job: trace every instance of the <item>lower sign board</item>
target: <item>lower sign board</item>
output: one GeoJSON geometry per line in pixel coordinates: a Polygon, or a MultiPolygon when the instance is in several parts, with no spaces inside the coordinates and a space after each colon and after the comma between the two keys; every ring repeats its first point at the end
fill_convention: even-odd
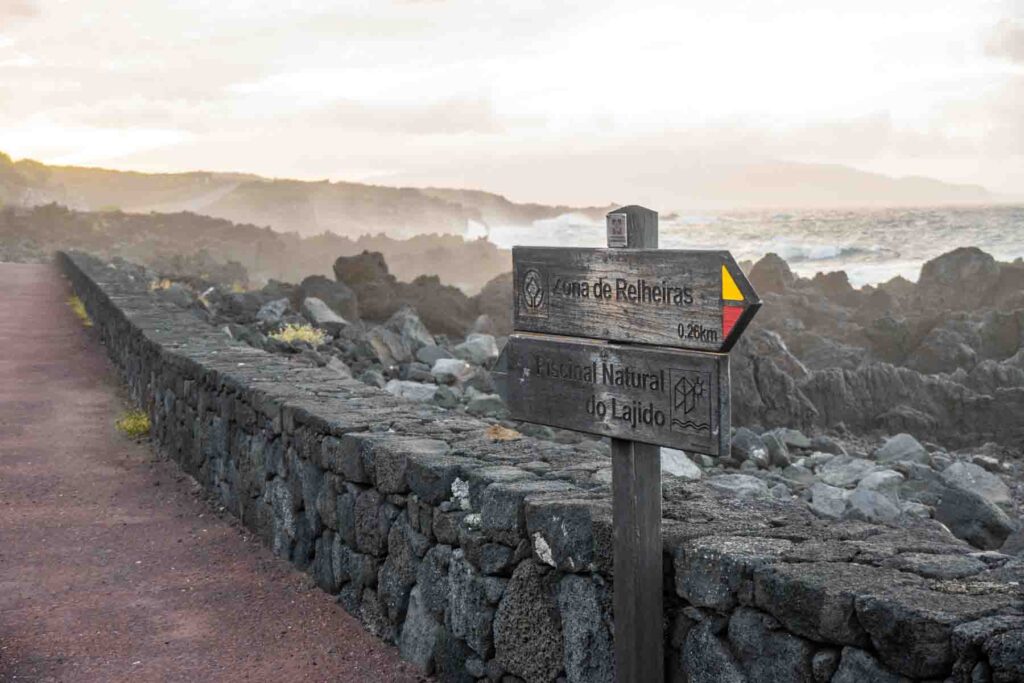
{"type": "Polygon", "coordinates": [[[546,335],[512,335],[504,352],[507,369],[504,379],[507,405],[514,419],[718,456],[728,454],[730,441],[729,366],[728,355],[606,343],[546,335]]]}

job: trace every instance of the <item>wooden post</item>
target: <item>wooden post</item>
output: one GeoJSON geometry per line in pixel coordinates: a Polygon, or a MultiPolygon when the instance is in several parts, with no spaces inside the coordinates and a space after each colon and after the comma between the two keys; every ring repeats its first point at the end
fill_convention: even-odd
{"type": "MultiPolygon", "coordinates": [[[[614,587],[614,640],[616,679],[618,683],[664,683],[663,629],[663,566],[661,532],[661,472],[659,447],[614,437],[611,445],[613,465],[614,587]]],[[[625,248],[658,248],[658,213],[639,206],[628,206],[609,213],[608,247],[622,246],[621,234],[612,234],[613,224],[622,222],[617,216],[625,215],[626,231],[625,248]]]]}

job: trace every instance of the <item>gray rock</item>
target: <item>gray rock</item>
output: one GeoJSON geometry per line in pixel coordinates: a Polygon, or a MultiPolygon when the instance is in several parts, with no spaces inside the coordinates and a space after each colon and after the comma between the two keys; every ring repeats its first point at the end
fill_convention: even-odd
{"type": "Polygon", "coordinates": [[[813,485],[810,490],[811,496],[811,510],[820,516],[832,519],[839,519],[846,513],[848,492],[837,487],[819,482],[813,485]]]}
{"type": "Polygon", "coordinates": [[[781,476],[793,485],[797,485],[800,487],[806,487],[814,484],[816,480],[813,472],[805,466],[798,464],[793,464],[788,466],[781,472],[781,476]]]}
{"type": "Polygon", "coordinates": [[[387,382],[384,388],[387,392],[397,397],[416,402],[425,402],[432,401],[437,390],[437,386],[433,384],[424,384],[417,382],[393,379],[387,382]]]}
{"type": "Polygon", "coordinates": [[[581,500],[575,500],[556,493],[552,495],[531,496],[526,505],[527,532],[536,557],[546,564],[566,572],[594,571],[600,568],[596,564],[605,557],[601,551],[611,546],[610,532],[611,516],[609,507],[581,500]],[[595,516],[600,517],[595,524],[595,516]]]}
{"type": "Polygon", "coordinates": [[[480,394],[470,399],[467,405],[467,412],[474,415],[490,417],[499,417],[507,414],[507,408],[505,404],[497,394],[480,394]]]}
{"type": "Polygon", "coordinates": [[[746,607],[740,607],[731,616],[728,627],[728,636],[734,652],[750,681],[812,681],[812,657],[816,648],[812,643],[786,632],[773,617],[746,607]]]}
{"type": "Polygon", "coordinates": [[[433,336],[422,322],[414,309],[408,306],[403,306],[391,316],[385,324],[387,328],[398,334],[404,344],[414,353],[421,348],[434,345],[435,341],[433,336]]]}
{"type": "Polygon", "coordinates": [[[351,370],[347,364],[335,356],[331,356],[324,367],[337,375],[338,377],[347,379],[353,377],[351,370]]]}
{"type": "Polygon", "coordinates": [[[790,498],[792,494],[791,490],[784,483],[778,483],[770,488],[770,494],[772,498],[783,500],[790,498]]]}
{"type": "Polygon", "coordinates": [[[903,475],[893,470],[882,470],[869,473],[858,483],[857,490],[864,490],[875,491],[887,497],[893,502],[898,504],[899,500],[899,489],[905,479],[903,475]]]}
{"type": "Polygon", "coordinates": [[[852,647],[846,647],[842,649],[842,654],[838,669],[831,680],[831,683],[910,683],[908,680],[887,670],[871,655],[863,650],[852,647]]]}
{"type": "Polygon", "coordinates": [[[283,318],[290,310],[290,301],[286,298],[271,301],[261,306],[256,315],[257,320],[269,326],[275,326],[280,324],[283,318]]]}
{"type": "Polygon", "coordinates": [[[993,504],[1003,507],[1012,505],[1012,500],[1009,488],[998,475],[994,474],[975,464],[961,461],[953,463],[942,472],[941,476],[944,481],[951,485],[958,486],[978,494],[993,504]]]}
{"type": "Polygon", "coordinates": [[[385,607],[390,620],[395,623],[400,623],[404,617],[408,604],[410,590],[416,582],[420,551],[425,549],[428,543],[425,537],[410,528],[403,515],[391,527],[388,538],[388,554],[380,570],[378,581],[378,596],[385,607]]]}
{"type": "Polygon", "coordinates": [[[450,386],[440,385],[435,392],[433,400],[438,406],[448,409],[452,409],[460,406],[460,398],[461,394],[455,391],[450,386]]]}
{"type": "Polygon", "coordinates": [[[731,452],[733,459],[740,462],[749,461],[761,468],[767,468],[769,464],[769,450],[759,435],[743,426],[736,430],[731,442],[731,452]]]}
{"type": "Polygon", "coordinates": [[[857,488],[847,497],[847,508],[844,513],[844,518],[875,523],[891,523],[897,520],[902,512],[899,506],[889,497],[876,490],[857,488]]]}
{"type": "Polygon", "coordinates": [[[417,360],[432,367],[438,360],[446,358],[452,358],[451,354],[443,347],[436,345],[427,345],[420,348],[414,353],[417,360]]]}
{"type": "Polygon", "coordinates": [[[437,383],[444,384],[462,383],[473,377],[476,373],[476,369],[464,360],[453,358],[444,358],[436,360],[430,372],[437,383]]]}
{"type": "Polygon", "coordinates": [[[359,494],[354,507],[356,545],[361,552],[377,556],[383,555],[386,549],[388,536],[391,524],[391,517],[386,510],[381,494],[373,489],[369,489],[359,494]]]}
{"type": "Polygon", "coordinates": [[[948,486],[943,490],[941,499],[934,511],[934,518],[947,526],[954,535],[967,541],[976,547],[987,550],[994,550],[1000,548],[1006,539],[1015,529],[1016,525],[1003,511],[980,495],[959,486],[948,486]]]}
{"type": "Polygon", "coordinates": [[[367,469],[371,470],[376,487],[383,494],[408,492],[406,477],[409,459],[425,456],[442,455],[450,451],[447,442],[435,439],[415,438],[386,435],[367,441],[362,453],[363,464],[372,463],[367,469]]]}
{"type": "Polygon", "coordinates": [[[563,630],[566,678],[569,683],[612,683],[614,679],[613,647],[609,612],[611,599],[609,588],[598,578],[567,575],[558,584],[558,602],[563,630]]]}
{"type": "Polygon", "coordinates": [[[433,656],[437,643],[441,626],[431,615],[424,604],[420,587],[416,586],[410,593],[408,610],[400,635],[398,645],[402,659],[409,662],[424,674],[429,675],[433,672],[433,656]]]}
{"type": "Polygon", "coordinates": [[[708,486],[717,491],[730,494],[739,498],[769,497],[769,492],[766,483],[754,476],[741,474],[727,474],[712,477],[707,480],[708,486]]]}
{"type": "Polygon", "coordinates": [[[929,455],[926,449],[910,434],[902,433],[890,438],[878,449],[873,454],[876,461],[881,464],[888,464],[898,462],[916,462],[925,465],[929,464],[929,455]]]}
{"type": "Polygon", "coordinates": [[[305,278],[299,285],[300,292],[297,298],[302,299],[313,297],[320,299],[333,311],[351,322],[359,319],[359,309],[356,295],[345,283],[334,281],[320,275],[314,275],[305,278]]]}
{"type": "Polygon", "coordinates": [[[662,473],[681,478],[688,481],[696,481],[702,478],[702,473],[699,467],[690,460],[684,452],[680,450],[662,447],[660,451],[662,473]]]}
{"type": "Polygon", "coordinates": [[[321,300],[315,297],[308,297],[303,300],[302,307],[302,313],[312,324],[336,336],[349,325],[349,322],[333,311],[321,300]]]}
{"type": "Polygon", "coordinates": [[[552,583],[558,576],[528,559],[517,567],[499,605],[494,621],[495,658],[504,669],[530,683],[545,683],[554,679],[564,667],[564,651],[560,617],[555,597],[556,586],[552,583]]]}
{"type": "Polygon", "coordinates": [[[386,386],[387,381],[381,372],[374,369],[368,369],[359,374],[358,380],[370,386],[373,386],[382,389],[386,386]]]}
{"type": "Polygon", "coordinates": [[[761,439],[768,450],[770,464],[774,467],[785,467],[790,464],[791,460],[788,448],[783,440],[775,434],[771,432],[767,432],[761,436],[761,439]]]}
{"type": "Polygon", "coordinates": [[[492,335],[475,333],[467,336],[466,341],[456,346],[452,350],[453,354],[457,357],[479,366],[484,366],[498,358],[499,352],[495,339],[492,335]]]}
{"type": "Polygon", "coordinates": [[[365,341],[368,346],[373,358],[386,368],[394,367],[412,360],[412,351],[408,345],[398,334],[383,326],[379,326],[371,329],[365,336],[365,341]]]}
{"type": "Polygon", "coordinates": [[[810,440],[810,448],[816,451],[838,455],[843,455],[847,453],[846,449],[838,442],[830,437],[825,435],[819,435],[810,440]]]}
{"type": "Polygon", "coordinates": [[[799,430],[782,427],[774,429],[769,432],[781,439],[784,444],[789,448],[793,448],[808,449],[812,447],[812,443],[810,439],[799,430]]]}
{"type": "Polygon", "coordinates": [[[817,474],[822,482],[836,487],[849,488],[855,485],[865,476],[876,469],[875,464],[868,460],[839,454],[817,469],[817,474]]]}

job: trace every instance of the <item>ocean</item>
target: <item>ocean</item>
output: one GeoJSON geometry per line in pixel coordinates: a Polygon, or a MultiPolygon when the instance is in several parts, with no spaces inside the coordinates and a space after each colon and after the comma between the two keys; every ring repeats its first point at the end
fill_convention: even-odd
{"type": "MultiPolygon", "coordinates": [[[[809,277],[818,272],[845,270],[853,286],[883,282],[899,275],[916,282],[923,262],[960,246],[977,246],[1003,262],[1024,258],[1024,205],[843,210],[755,211],[707,214],[682,212],[660,215],[660,243],[662,248],[730,250],[738,261],[758,259],[772,251],[785,259],[796,274],[809,277]]],[[[469,236],[485,236],[500,247],[509,248],[515,245],[556,246],[605,246],[604,223],[576,214],[538,221],[528,226],[472,226],[469,236]]]]}

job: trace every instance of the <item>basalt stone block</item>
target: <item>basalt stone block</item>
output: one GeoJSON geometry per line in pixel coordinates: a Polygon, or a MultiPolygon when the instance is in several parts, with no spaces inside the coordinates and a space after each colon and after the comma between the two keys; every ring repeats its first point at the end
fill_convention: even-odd
{"type": "Polygon", "coordinates": [[[435,678],[446,683],[476,683],[476,679],[465,670],[465,664],[468,659],[474,656],[472,651],[465,642],[459,639],[446,630],[441,628],[434,654],[435,668],[435,678]]]}
{"type": "Polygon", "coordinates": [[[420,550],[427,542],[422,536],[410,528],[402,516],[391,527],[388,538],[388,555],[381,568],[378,580],[378,594],[386,608],[389,618],[394,622],[399,622],[403,619],[408,603],[410,590],[416,582],[420,550]]]}
{"type": "Polygon", "coordinates": [[[345,543],[352,546],[356,546],[356,516],[355,511],[356,501],[360,492],[354,485],[349,485],[337,495],[335,507],[336,511],[336,519],[335,528],[345,543]]]}
{"type": "Polygon", "coordinates": [[[679,668],[688,683],[749,683],[739,664],[725,642],[715,634],[715,628],[712,621],[703,621],[691,628],[687,634],[679,660],[679,668]]]}
{"type": "Polygon", "coordinates": [[[316,463],[305,460],[299,460],[297,466],[301,486],[304,512],[308,526],[314,536],[319,535],[322,527],[321,518],[316,503],[324,486],[324,472],[316,463]]]}
{"type": "Polygon", "coordinates": [[[918,678],[944,677],[950,673],[954,660],[951,638],[953,629],[957,624],[975,620],[1011,607],[1014,602],[1006,596],[968,595],[950,594],[915,588],[904,588],[883,594],[862,594],[855,599],[857,618],[869,634],[871,641],[888,667],[907,676],[918,678]]]}
{"type": "Polygon", "coordinates": [[[789,633],[771,616],[749,608],[740,607],[731,616],[728,627],[728,637],[734,653],[751,681],[788,681],[810,683],[814,680],[812,661],[815,649],[812,643],[789,633]]]}
{"type": "Polygon", "coordinates": [[[544,494],[565,493],[578,490],[568,482],[544,480],[525,480],[506,483],[495,483],[488,486],[482,495],[481,520],[482,530],[493,540],[512,546],[516,545],[526,534],[526,512],[524,502],[527,496],[544,494]]]}
{"type": "Polygon", "coordinates": [[[434,654],[442,628],[426,608],[421,594],[421,590],[418,585],[410,593],[408,612],[402,627],[398,643],[399,649],[402,659],[414,665],[418,670],[427,675],[433,673],[433,664],[434,654]]]}
{"type": "Polygon", "coordinates": [[[565,670],[568,683],[612,683],[614,679],[613,643],[610,617],[611,605],[611,590],[599,577],[568,575],[559,581],[557,598],[563,629],[563,644],[565,656],[565,670]]]}
{"type": "MultiPolygon", "coordinates": [[[[1011,632],[1011,638],[1024,643],[1024,616],[1014,615],[1003,615],[983,618],[956,626],[953,630],[951,639],[955,660],[952,676],[953,680],[972,680],[972,672],[980,665],[984,668],[987,664],[986,660],[989,654],[994,637],[1011,632]]],[[[1005,680],[1024,680],[1024,675],[1017,678],[1004,676],[1005,680]]],[[[1022,656],[1014,666],[1019,668],[1024,660],[1022,656]]],[[[990,670],[987,680],[992,678],[990,670]]]]}
{"type": "Polygon", "coordinates": [[[447,608],[450,594],[449,581],[449,568],[452,557],[452,548],[447,545],[436,545],[429,549],[424,556],[417,570],[417,584],[422,596],[424,607],[438,620],[442,619],[447,608]]]}
{"type": "Polygon", "coordinates": [[[610,523],[612,515],[609,501],[579,500],[565,500],[561,493],[550,496],[531,496],[525,502],[527,534],[537,559],[564,572],[595,571],[595,564],[603,552],[611,551],[610,539],[603,539],[601,535],[602,526],[594,523],[595,516],[610,523]]]}
{"type": "Polygon", "coordinates": [[[457,545],[459,542],[461,522],[468,513],[459,511],[455,512],[444,512],[435,508],[433,511],[433,532],[438,542],[450,545],[457,545]]]}
{"type": "Polygon", "coordinates": [[[555,583],[557,574],[528,559],[517,567],[506,589],[494,619],[495,658],[504,669],[530,683],[552,681],[564,667],[564,653],[561,620],[556,599],[557,587],[555,583]]]}
{"type": "Polygon", "coordinates": [[[822,648],[813,655],[811,663],[812,669],[813,679],[815,683],[829,683],[839,666],[841,655],[840,651],[834,648],[822,648]]]}
{"type": "Polygon", "coordinates": [[[333,551],[335,536],[331,531],[327,530],[316,541],[314,559],[311,567],[314,580],[321,589],[329,593],[336,593],[339,589],[340,585],[334,570],[333,551]]]}
{"type": "Polygon", "coordinates": [[[492,483],[506,483],[537,478],[535,474],[516,467],[504,465],[496,465],[472,469],[468,473],[470,505],[473,510],[480,510],[483,502],[483,491],[492,483]]]}
{"type": "Polygon", "coordinates": [[[887,670],[869,653],[854,647],[843,648],[839,665],[830,683],[865,683],[869,681],[873,683],[910,683],[910,681],[887,670]]]}
{"type": "Polygon", "coordinates": [[[707,537],[688,541],[676,549],[674,558],[675,570],[675,586],[677,594],[695,606],[711,608],[723,612],[731,610],[738,604],[750,604],[753,600],[753,577],[756,570],[770,565],[793,546],[791,541],[779,539],[740,537],[707,537]]]}
{"type": "Polygon", "coordinates": [[[332,436],[325,436],[321,444],[321,465],[351,482],[367,484],[372,482],[371,475],[365,469],[363,459],[363,450],[368,442],[381,437],[379,435],[358,433],[360,434],[348,434],[340,438],[332,436]]]}
{"type": "Polygon", "coordinates": [[[388,511],[380,493],[373,489],[369,489],[359,494],[355,502],[354,514],[355,518],[355,531],[356,547],[362,552],[379,556],[384,554],[387,546],[387,538],[393,517],[388,511]]]}
{"type": "Polygon", "coordinates": [[[466,472],[481,465],[479,461],[473,459],[443,454],[416,454],[409,457],[406,466],[406,479],[410,489],[422,502],[432,505],[438,505],[452,496],[452,484],[458,478],[466,479],[466,472]]]}
{"type": "Polygon", "coordinates": [[[339,487],[343,487],[340,478],[333,474],[327,472],[324,476],[324,482],[320,489],[315,502],[316,510],[324,526],[333,531],[337,531],[338,518],[337,505],[339,487]]]}
{"type": "Polygon", "coordinates": [[[282,479],[276,478],[268,484],[263,498],[271,510],[272,538],[272,550],[277,556],[288,558],[295,541],[297,522],[297,506],[289,488],[282,479]]]}
{"type": "Polygon", "coordinates": [[[484,659],[489,659],[493,652],[492,625],[495,611],[487,597],[487,586],[483,578],[473,567],[460,549],[456,549],[452,554],[449,570],[449,601],[446,621],[452,633],[457,637],[464,640],[475,653],[484,659]]]}
{"type": "Polygon", "coordinates": [[[822,563],[777,564],[759,568],[754,573],[754,606],[774,616],[790,631],[798,635],[821,642],[867,646],[870,641],[857,616],[855,601],[858,596],[868,593],[883,594],[900,585],[919,585],[923,580],[894,570],[854,564],[822,563]]]}
{"type": "Polygon", "coordinates": [[[374,590],[367,588],[363,592],[360,604],[359,618],[370,633],[377,637],[390,643],[395,642],[397,632],[396,625],[388,619],[385,605],[374,590]]]}
{"type": "Polygon", "coordinates": [[[393,437],[376,440],[369,444],[364,457],[374,460],[373,470],[376,488],[383,493],[404,493],[408,491],[406,476],[409,457],[421,455],[438,455],[447,453],[449,449],[448,444],[441,440],[393,437]]]}
{"type": "Polygon", "coordinates": [[[332,567],[339,583],[346,583],[359,589],[356,594],[360,596],[363,588],[376,586],[379,572],[380,563],[378,559],[372,556],[359,553],[343,543],[336,535],[332,548],[332,567]]]}

